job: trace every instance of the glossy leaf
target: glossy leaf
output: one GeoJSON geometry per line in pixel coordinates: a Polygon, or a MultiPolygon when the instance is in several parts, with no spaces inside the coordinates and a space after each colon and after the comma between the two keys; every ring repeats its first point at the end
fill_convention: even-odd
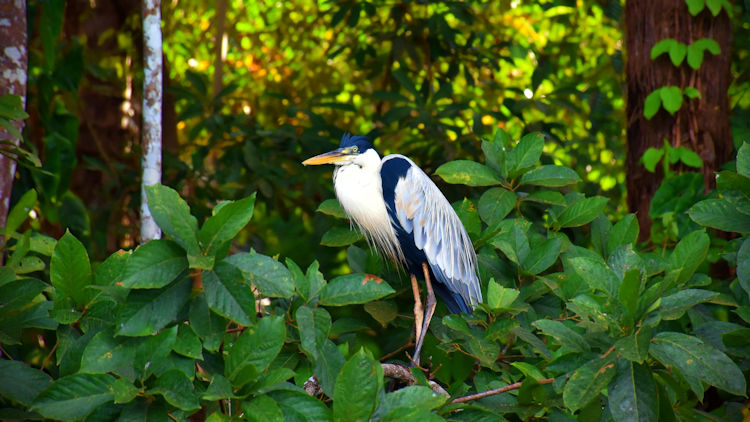
{"type": "MultiPolygon", "coordinates": [[[[746,385],[744,376],[736,364],[729,359],[725,354],[695,337],[675,332],[663,332],[656,335],[651,342],[649,353],[663,364],[675,367],[690,381],[691,378],[703,381],[733,394],[742,395],[746,394],[746,385]]],[[[690,382],[691,388],[702,398],[703,388],[700,382],[690,382]]]]}
{"type": "Polygon", "coordinates": [[[317,211],[340,219],[344,219],[348,218],[342,207],[336,199],[327,199],[320,204],[316,210],[317,211]]]}
{"type": "Polygon", "coordinates": [[[268,316],[258,320],[256,325],[247,329],[243,334],[238,337],[232,345],[225,359],[225,374],[235,387],[240,387],[256,379],[268,366],[279,353],[284,341],[285,332],[284,321],[281,317],[268,316]]]}
{"type": "Polygon", "coordinates": [[[246,283],[240,270],[235,267],[225,263],[221,263],[216,267],[216,271],[204,271],[202,277],[205,291],[205,295],[209,308],[218,314],[242,325],[251,325],[255,315],[255,299],[250,286],[246,283]]]}
{"type": "Polygon", "coordinates": [[[163,239],[155,239],[137,248],[127,260],[121,276],[123,286],[129,288],[160,288],[172,282],[179,274],[188,269],[188,262],[183,249],[177,244],[171,241],[163,239]]]}
{"type": "Polygon", "coordinates": [[[750,233],[750,216],[739,211],[735,204],[725,199],[706,199],[692,206],[688,211],[690,218],[697,223],[705,226],[725,231],[744,233],[750,233]]]}
{"type": "Polygon", "coordinates": [[[66,232],[58,241],[50,261],[50,281],[57,291],[57,299],[69,298],[79,307],[85,305],[94,292],[86,288],[91,284],[92,279],[90,262],[85,247],[70,232],[66,232]]]}
{"type": "Polygon", "coordinates": [[[270,257],[260,254],[251,252],[249,253],[241,253],[235,254],[225,259],[224,261],[238,268],[241,272],[246,282],[256,287],[265,297],[290,297],[294,295],[294,284],[291,273],[284,265],[270,257]]]}
{"type": "Polygon", "coordinates": [[[360,304],[379,299],[389,295],[395,292],[388,284],[387,282],[369,277],[362,274],[351,274],[337,277],[330,281],[323,289],[320,294],[320,304],[328,306],[341,306],[355,304],[360,304]]]}
{"type": "Polygon", "coordinates": [[[563,393],[563,401],[566,407],[572,411],[580,409],[599,396],[616,374],[617,358],[615,354],[611,353],[603,358],[597,357],[576,370],[570,375],[570,379],[565,386],[563,393]]]}
{"type": "Polygon", "coordinates": [[[226,246],[250,220],[253,214],[256,195],[255,193],[250,196],[240,200],[223,203],[220,209],[215,214],[208,218],[201,228],[198,234],[198,239],[201,245],[201,249],[208,255],[215,255],[219,252],[226,253],[226,246]]]}
{"type": "Polygon", "coordinates": [[[516,289],[505,288],[493,280],[490,280],[487,289],[487,300],[486,302],[489,307],[493,309],[510,309],[512,304],[520,294],[520,291],[516,289]]]}
{"type": "Polygon", "coordinates": [[[337,378],[333,400],[333,421],[367,420],[377,407],[378,395],[383,385],[383,371],[380,363],[376,361],[363,349],[356,353],[350,358],[343,367],[337,378]]]}
{"type": "Polygon", "coordinates": [[[654,380],[648,365],[640,364],[625,360],[619,360],[616,376],[609,385],[608,405],[613,418],[618,422],[645,422],[658,420],[658,397],[654,380]]]}
{"type": "Polygon", "coordinates": [[[174,369],[166,372],[157,377],[154,383],[154,387],[147,391],[151,394],[161,394],[168,403],[182,410],[189,411],[193,411],[200,408],[200,404],[192,382],[179,370],[174,369]]]}
{"type": "Polygon", "coordinates": [[[578,352],[588,351],[590,347],[586,340],[579,334],[560,321],[548,319],[542,319],[533,322],[532,325],[544,333],[544,334],[554,338],[562,346],[578,352]]]}
{"type": "Polygon", "coordinates": [[[547,187],[561,187],[579,182],[580,178],[576,172],[572,169],[567,167],[554,165],[544,165],[524,173],[520,181],[524,184],[547,187]]]}
{"type": "Polygon", "coordinates": [[[120,322],[115,334],[126,336],[146,336],[156,332],[175,318],[177,313],[188,300],[191,288],[191,280],[186,278],[177,282],[170,286],[156,292],[148,290],[132,291],[128,297],[128,301],[118,316],[120,322]]]}
{"type": "Polygon", "coordinates": [[[112,401],[114,397],[112,388],[115,378],[107,374],[89,374],[78,373],[59,378],[55,381],[35,399],[31,409],[48,418],[67,420],[81,419],[87,415],[94,409],[104,403],[112,401]]]}
{"type": "Polygon", "coordinates": [[[589,223],[598,215],[602,212],[607,203],[607,198],[596,196],[598,197],[584,198],[570,205],[558,216],[557,221],[561,227],[577,227],[589,223]]]}
{"type": "Polygon", "coordinates": [[[132,343],[113,338],[113,333],[109,330],[104,330],[96,334],[87,345],[83,353],[80,372],[89,373],[106,373],[114,371],[124,366],[132,367],[135,355],[135,349],[132,343]]]}
{"type": "Polygon", "coordinates": [[[509,214],[513,209],[516,203],[516,194],[503,188],[497,187],[488,189],[479,199],[478,208],[479,215],[483,221],[489,225],[495,224],[499,222],[509,214]]]}
{"type": "Polygon", "coordinates": [[[189,255],[195,256],[200,255],[200,249],[198,243],[198,224],[196,219],[190,214],[190,210],[187,204],[174,189],[163,185],[153,185],[145,187],[149,208],[155,221],[165,235],[182,246],[189,255]]]}
{"type": "Polygon", "coordinates": [[[541,243],[530,248],[530,252],[523,261],[521,266],[528,273],[536,275],[546,270],[556,262],[560,254],[562,243],[561,238],[552,238],[542,241],[541,243]]]}
{"type": "Polygon", "coordinates": [[[13,401],[29,406],[37,395],[48,387],[52,382],[52,378],[46,373],[38,369],[29,366],[22,361],[2,359],[0,362],[0,396],[4,397],[13,401]]]}
{"type": "Polygon", "coordinates": [[[455,184],[462,184],[470,186],[490,186],[499,184],[500,180],[494,171],[490,168],[482,164],[473,161],[463,160],[454,160],[446,163],[440,166],[434,173],[439,176],[448,183],[455,184]]]}

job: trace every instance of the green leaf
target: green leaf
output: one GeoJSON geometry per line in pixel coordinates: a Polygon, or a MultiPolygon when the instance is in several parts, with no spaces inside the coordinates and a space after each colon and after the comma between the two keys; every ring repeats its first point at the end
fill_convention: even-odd
{"type": "Polygon", "coordinates": [[[616,376],[609,386],[608,406],[615,421],[622,422],[641,422],[658,420],[658,397],[654,380],[648,365],[640,364],[625,360],[619,360],[616,376]]]}
{"type": "Polygon", "coordinates": [[[46,418],[65,420],[73,420],[82,419],[98,406],[113,400],[114,396],[112,389],[115,378],[107,374],[90,374],[76,373],[58,379],[36,397],[30,410],[38,412],[46,418]]]}
{"type": "Polygon", "coordinates": [[[198,409],[201,407],[192,382],[183,372],[177,369],[171,369],[158,376],[154,383],[154,387],[147,391],[151,394],[161,394],[168,403],[182,410],[190,412],[198,409]]]}
{"type": "Polygon", "coordinates": [[[530,247],[528,239],[523,229],[516,224],[513,224],[508,232],[502,233],[494,238],[491,243],[503,252],[509,260],[520,266],[521,264],[527,257],[530,252],[530,247]]]}
{"type": "Polygon", "coordinates": [[[746,392],[746,384],[744,376],[736,364],[729,359],[725,354],[695,337],[675,332],[663,332],[658,334],[652,339],[649,354],[666,366],[672,366],[678,369],[688,380],[693,391],[702,398],[703,392],[703,386],[698,382],[690,382],[691,378],[700,380],[733,394],[744,396],[746,392]]]}
{"type": "Polygon", "coordinates": [[[614,251],[619,247],[623,245],[631,245],[638,240],[639,228],[638,221],[634,214],[628,214],[612,227],[607,238],[607,251],[614,251]]]}
{"type": "Polygon", "coordinates": [[[135,387],[132,383],[124,378],[117,378],[113,384],[114,400],[114,404],[121,404],[128,403],[134,400],[140,391],[139,389],[135,387]]]}
{"type": "Polygon", "coordinates": [[[750,235],[744,239],[744,240],[738,250],[736,260],[737,264],[736,273],[740,284],[746,292],[750,293],[750,235]]]}
{"type": "Polygon", "coordinates": [[[98,373],[119,372],[118,370],[123,367],[128,367],[132,368],[135,355],[135,349],[132,344],[125,341],[116,340],[110,330],[104,330],[99,332],[93,337],[84,350],[82,357],[80,372],[89,373],[98,373]]]}
{"type": "Polygon", "coordinates": [[[584,280],[591,289],[597,290],[603,292],[612,297],[616,296],[618,289],[619,281],[616,274],[603,262],[594,258],[584,257],[577,257],[569,260],[573,270],[584,280]]]}
{"type": "Polygon", "coordinates": [[[226,325],[227,321],[210,310],[204,294],[200,294],[191,300],[189,311],[189,322],[191,326],[203,341],[203,346],[207,351],[216,352],[219,348],[223,340],[226,325]]]}
{"type": "Polygon", "coordinates": [[[669,55],[670,59],[674,66],[679,67],[685,58],[687,50],[687,46],[684,44],[679,42],[675,42],[675,43],[671,45],[669,51],[669,55]]]}
{"type": "Polygon", "coordinates": [[[398,306],[393,302],[386,300],[381,301],[375,301],[364,304],[364,310],[384,327],[385,327],[398,316],[398,306]]]}
{"type": "Polygon", "coordinates": [[[488,166],[503,177],[507,177],[506,148],[510,143],[510,139],[507,133],[501,129],[497,129],[493,141],[482,140],[482,149],[484,154],[486,165],[488,166]]]}
{"type": "Polygon", "coordinates": [[[67,230],[64,235],[58,241],[51,258],[50,267],[50,280],[56,291],[56,299],[60,300],[69,297],[77,307],[83,307],[93,295],[92,291],[85,289],[91,284],[92,276],[90,262],[85,247],[67,230]]]}
{"type": "Polygon", "coordinates": [[[448,183],[455,184],[462,184],[470,186],[490,186],[500,184],[500,180],[495,172],[491,168],[477,162],[465,160],[455,160],[442,165],[434,172],[448,183]]]}
{"type": "Polygon", "coordinates": [[[744,143],[739,147],[736,159],[736,167],[737,173],[745,177],[750,178],[750,143],[746,142],[742,142],[744,143]]]}
{"type": "Polygon", "coordinates": [[[687,86],[689,87],[685,87],[683,92],[685,96],[686,96],[691,99],[701,99],[702,97],[700,93],[696,88],[691,87],[687,86]]]}
{"type": "Polygon", "coordinates": [[[227,203],[223,203],[220,209],[215,214],[208,218],[201,228],[198,237],[202,249],[206,255],[217,255],[217,253],[221,253],[225,254],[228,244],[250,220],[252,218],[256,196],[254,192],[252,195],[244,199],[227,203]]]}
{"type": "Polygon", "coordinates": [[[675,112],[679,110],[682,104],[683,96],[682,92],[680,88],[676,86],[666,86],[661,88],[660,93],[662,103],[664,107],[670,114],[674,115],[675,112]]]}
{"type": "Polygon", "coordinates": [[[676,281],[678,284],[687,281],[695,272],[698,267],[703,261],[707,255],[710,243],[710,239],[704,230],[696,230],[686,236],[678,243],[670,256],[668,263],[667,271],[674,270],[681,270],[676,281]]]}
{"type": "Polygon", "coordinates": [[[641,159],[643,163],[645,168],[650,172],[654,172],[656,166],[663,156],[664,154],[664,149],[649,147],[643,155],[641,159]]]}
{"type": "Polygon", "coordinates": [[[177,244],[171,241],[163,239],[155,239],[137,248],[127,260],[122,275],[122,286],[129,288],[160,288],[172,282],[179,274],[188,269],[188,262],[185,256],[185,251],[177,244]]]}
{"type": "Polygon", "coordinates": [[[661,97],[661,92],[662,88],[659,88],[650,93],[646,98],[644,104],[644,115],[648,121],[657,113],[660,107],[662,102],[661,97]]]}
{"type": "Polygon", "coordinates": [[[332,247],[340,247],[347,246],[364,238],[364,236],[358,230],[347,227],[335,226],[324,233],[321,239],[321,245],[332,247]]]}
{"type": "Polygon", "coordinates": [[[172,349],[178,354],[187,357],[195,359],[203,360],[202,347],[201,341],[190,325],[184,324],[180,324],[177,336],[172,349]]]}
{"type": "Polygon", "coordinates": [[[594,197],[581,199],[569,206],[558,216],[557,221],[561,228],[581,226],[590,222],[598,215],[602,212],[606,205],[608,200],[605,197],[598,196],[594,197]]]}
{"type": "Polygon", "coordinates": [[[255,318],[255,299],[251,286],[244,281],[243,273],[237,268],[222,261],[216,266],[215,271],[204,271],[202,277],[206,299],[210,309],[222,316],[243,325],[250,325],[255,318]]]}
{"type": "Polygon", "coordinates": [[[661,299],[660,315],[663,320],[674,320],[679,318],[688,310],[700,303],[709,301],[717,297],[720,293],[698,289],[684,289],[661,299]]]}
{"type": "Polygon", "coordinates": [[[349,274],[351,275],[340,276],[333,279],[322,289],[320,296],[320,304],[327,306],[341,306],[355,304],[360,304],[379,299],[389,295],[395,292],[386,281],[374,279],[362,274],[349,274]]]}
{"type": "Polygon", "coordinates": [[[546,204],[551,205],[556,205],[565,206],[566,202],[564,196],[560,192],[543,190],[537,190],[527,196],[519,198],[524,201],[528,201],[546,204]]]}
{"type": "Polygon", "coordinates": [[[615,344],[617,351],[624,358],[631,361],[639,363],[643,363],[648,356],[649,347],[652,336],[652,329],[641,325],[635,333],[617,340],[615,344]]]}
{"type": "Polygon", "coordinates": [[[33,209],[37,201],[37,193],[33,188],[24,193],[8,214],[5,229],[5,236],[8,237],[14,233],[29,216],[29,212],[33,209]]]}
{"type": "Polygon", "coordinates": [[[703,10],[705,6],[705,0],[685,0],[688,6],[689,13],[693,16],[695,16],[703,10]]]}
{"type": "Polygon", "coordinates": [[[52,379],[49,375],[42,371],[31,367],[20,361],[0,359],[0,396],[1,396],[29,407],[36,396],[48,387],[52,383],[52,379]]]}
{"type": "Polygon", "coordinates": [[[291,420],[311,422],[323,421],[327,421],[331,419],[329,408],[320,400],[307,394],[306,392],[298,391],[281,390],[269,392],[269,396],[275,400],[285,416],[285,420],[291,420]]]}
{"type": "Polygon", "coordinates": [[[655,59],[659,56],[664,53],[669,53],[672,49],[674,45],[679,44],[676,40],[669,38],[661,40],[652,46],[650,54],[651,61],[655,59]]]}
{"type": "Polygon", "coordinates": [[[336,199],[327,199],[319,205],[316,211],[341,219],[347,219],[348,217],[343,209],[339,203],[336,199]]]}
{"type": "Polygon", "coordinates": [[[396,409],[403,408],[429,410],[435,409],[443,405],[446,401],[447,397],[443,395],[437,394],[430,388],[426,386],[416,385],[411,385],[395,391],[386,395],[385,400],[378,409],[374,419],[380,414],[389,414],[396,409]]]}
{"type": "Polygon", "coordinates": [[[641,277],[640,270],[636,268],[626,271],[619,288],[618,295],[620,302],[629,313],[634,316],[636,312],[641,283],[641,277]]]}
{"type": "Polygon", "coordinates": [[[544,135],[538,132],[534,132],[523,136],[515,147],[511,152],[513,159],[511,161],[515,163],[511,170],[519,171],[533,166],[537,164],[542,154],[545,140],[544,135]]]}
{"type": "Polygon", "coordinates": [[[156,332],[176,318],[177,313],[188,300],[192,285],[190,278],[185,278],[167,287],[155,292],[151,290],[133,290],[128,296],[127,302],[118,316],[119,323],[116,335],[133,336],[146,336],[156,332]]]}
{"type": "Polygon", "coordinates": [[[282,317],[274,316],[267,316],[259,319],[256,325],[247,329],[233,343],[225,359],[225,375],[232,383],[237,388],[257,379],[259,375],[263,373],[280,351],[284,343],[285,333],[284,321],[282,317]]]}
{"type": "Polygon", "coordinates": [[[544,334],[554,338],[559,344],[573,351],[580,352],[588,351],[590,347],[586,340],[582,336],[565,325],[563,322],[549,319],[540,319],[532,323],[532,325],[544,333],[544,334]]]}
{"type": "Polygon", "coordinates": [[[269,396],[265,395],[260,395],[250,401],[244,401],[242,404],[242,408],[245,413],[245,417],[251,422],[284,422],[284,415],[275,400],[269,396]]]}
{"type": "Polygon", "coordinates": [[[617,356],[612,352],[603,358],[595,358],[573,372],[563,391],[563,401],[566,407],[572,411],[580,409],[599,396],[601,392],[605,389],[616,373],[617,356]]]}
{"type": "Polygon", "coordinates": [[[301,349],[313,360],[317,359],[323,344],[327,339],[332,325],[330,314],[324,308],[312,308],[302,304],[296,311],[295,316],[299,332],[300,344],[301,349]]]}
{"type": "Polygon", "coordinates": [[[691,207],[688,211],[690,218],[698,224],[724,231],[744,233],[750,233],[750,216],[739,211],[737,204],[726,199],[707,199],[699,202],[691,207]]]}
{"type": "Polygon", "coordinates": [[[713,16],[717,16],[721,11],[723,4],[724,3],[720,0],[705,0],[706,5],[711,12],[713,16]]]}
{"type": "Polygon", "coordinates": [[[484,192],[480,198],[478,205],[478,209],[479,215],[483,221],[489,225],[498,223],[507,216],[514,207],[516,203],[516,193],[500,187],[491,188],[484,192]]]}
{"type": "Polygon", "coordinates": [[[516,289],[506,288],[491,279],[489,282],[487,289],[487,300],[486,302],[489,307],[493,309],[511,309],[512,304],[520,294],[520,291],[516,289]]]}
{"type": "Polygon", "coordinates": [[[372,358],[364,349],[359,349],[346,363],[337,377],[333,400],[333,421],[345,421],[368,420],[377,406],[379,393],[382,388],[383,378],[383,371],[381,365],[372,358]]]}
{"type": "Polygon", "coordinates": [[[703,162],[699,155],[693,151],[687,148],[683,147],[677,147],[675,149],[679,155],[679,160],[683,163],[691,167],[698,168],[703,167],[703,162]]]}
{"type": "Polygon", "coordinates": [[[157,334],[143,338],[135,349],[135,355],[133,363],[138,378],[145,380],[159,368],[168,357],[175,343],[178,331],[178,327],[175,325],[168,328],[160,330],[157,334]]]}
{"type": "Polygon", "coordinates": [[[210,384],[206,390],[202,395],[203,400],[215,401],[234,397],[234,392],[231,383],[226,378],[219,374],[215,374],[211,380],[210,384]]]}
{"type": "Polygon", "coordinates": [[[197,220],[190,213],[189,207],[176,191],[169,187],[162,185],[145,186],[149,208],[156,223],[166,235],[183,247],[189,256],[200,256],[200,251],[198,240],[198,227],[197,220]]]}
{"type": "Polygon", "coordinates": [[[521,184],[549,187],[560,187],[576,183],[580,181],[580,178],[576,172],[570,168],[556,165],[542,165],[542,166],[525,173],[521,178],[521,184]]]}
{"type": "Polygon", "coordinates": [[[561,250],[562,244],[562,240],[559,238],[551,238],[543,241],[537,245],[532,245],[529,253],[522,263],[521,267],[528,273],[536,275],[546,270],[556,262],[561,250]]]}
{"type": "Polygon", "coordinates": [[[291,273],[284,265],[273,259],[265,255],[250,252],[235,254],[225,259],[224,261],[238,268],[242,273],[247,283],[255,286],[265,297],[281,297],[288,298],[294,296],[294,284],[291,273]]]}

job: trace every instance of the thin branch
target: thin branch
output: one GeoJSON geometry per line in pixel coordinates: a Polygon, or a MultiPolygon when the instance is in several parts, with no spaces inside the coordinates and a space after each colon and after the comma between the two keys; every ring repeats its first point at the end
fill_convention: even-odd
{"type": "MultiPolygon", "coordinates": [[[[451,401],[451,403],[463,403],[474,400],[480,399],[486,397],[503,393],[520,388],[523,382],[518,382],[507,386],[482,392],[457,398],[451,401]]],[[[540,384],[551,384],[554,380],[553,378],[549,378],[536,381],[540,384]]]]}

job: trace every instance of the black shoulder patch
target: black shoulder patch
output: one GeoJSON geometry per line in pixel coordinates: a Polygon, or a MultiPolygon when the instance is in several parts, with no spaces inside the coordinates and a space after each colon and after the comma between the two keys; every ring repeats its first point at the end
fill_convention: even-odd
{"type": "Polygon", "coordinates": [[[411,167],[411,163],[405,159],[400,157],[395,157],[384,160],[381,169],[381,180],[384,199],[389,208],[393,210],[395,198],[395,191],[396,185],[400,179],[406,177],[408,171],[411,167]]]}

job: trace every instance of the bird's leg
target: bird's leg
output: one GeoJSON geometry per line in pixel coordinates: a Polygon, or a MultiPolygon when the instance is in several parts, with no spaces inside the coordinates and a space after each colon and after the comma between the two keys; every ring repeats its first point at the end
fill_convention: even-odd
{"type": "MultiPolygon", "coordinates": [[[[421,337],[422,328],[422,324],[424,316],[424,309],[421,301],[418,283],[415,275],[411,273],[411,281],[414,298],[415,333],[417,340],[417,344],[419,344],[419,340],[421,337]]],[[[417,365],[419,364],[419,357],[418,353],[419,347],[418,345],[417,351],[415,355],[417,359],[413,362],[417,365]]]]}
{"type": "Polygon", "coordinates": [[[422,264],[427,291],[426,304],[426,308],[424,312],[421,329],[417,328],[418,335],[413,360],[416,365],[419,365],[421,349],[423,344],[423,342],[436,306],[436,301],[429,274],[429,269],[426,262],[423,262],[422,264]]]}

